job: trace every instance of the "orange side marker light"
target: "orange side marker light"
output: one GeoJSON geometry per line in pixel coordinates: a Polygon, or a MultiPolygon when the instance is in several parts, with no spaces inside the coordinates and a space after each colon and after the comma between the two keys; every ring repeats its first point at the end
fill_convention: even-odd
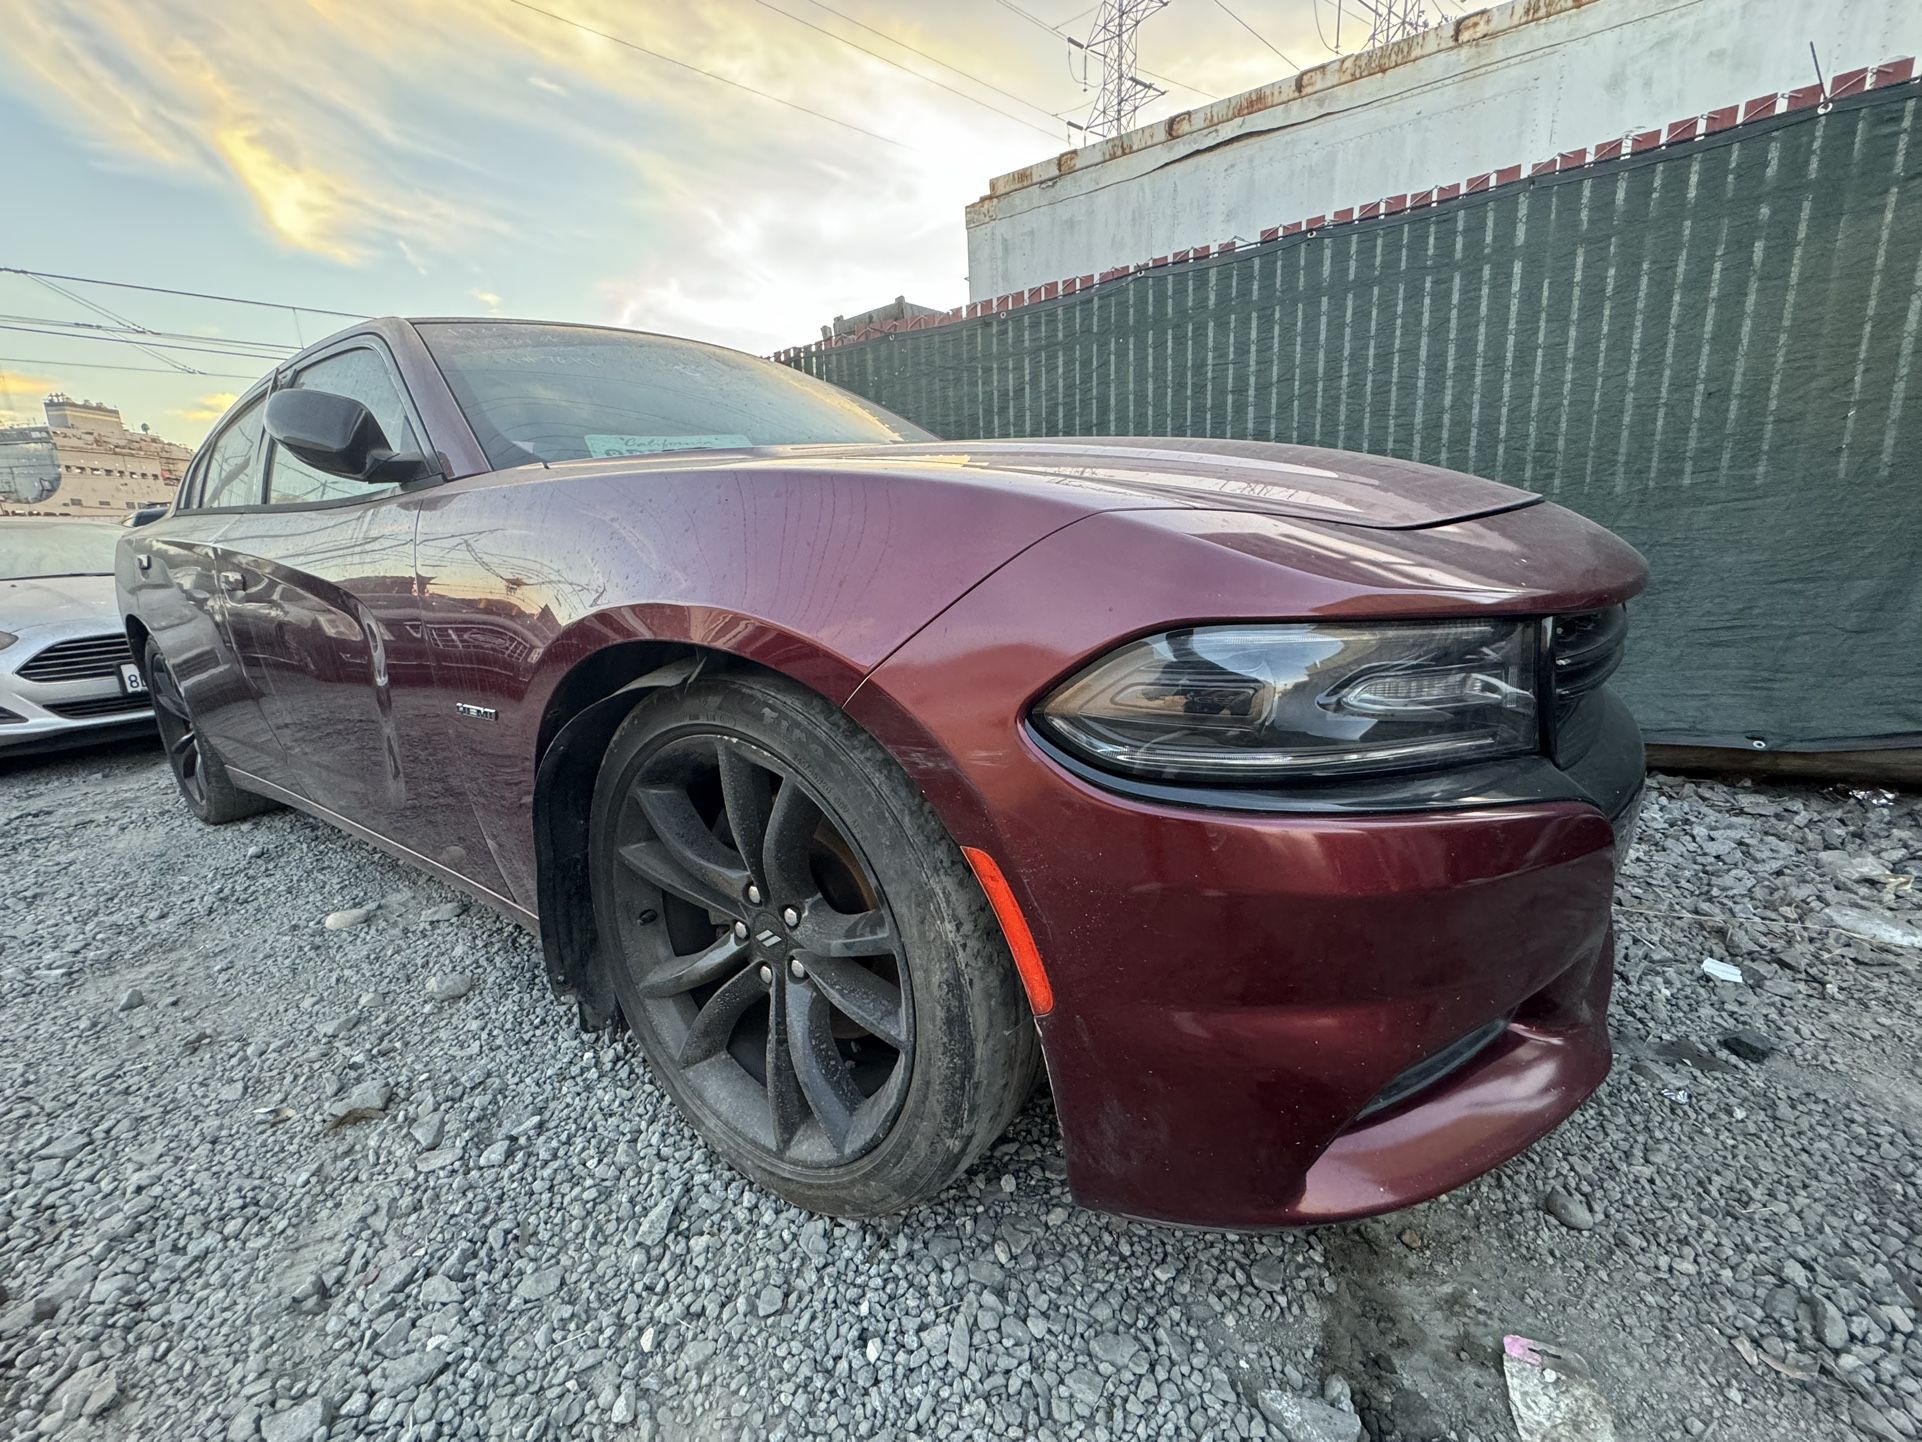
{"type": "Polygon", "coordinates": [[[1015,897],[997,863],[983,850],[963,846],[963,851],[999,921],[1034,1014],[1039,1017],[1052,1013],[1054,1002],[1052,988],[1032,933],[1015,897]]]}

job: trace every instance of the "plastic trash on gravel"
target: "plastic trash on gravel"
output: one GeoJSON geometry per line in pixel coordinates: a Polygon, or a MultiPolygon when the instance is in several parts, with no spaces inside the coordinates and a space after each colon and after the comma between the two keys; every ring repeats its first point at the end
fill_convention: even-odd
{"type": "Polygon", "coordinates": [[[1614,1442],[1612,1415],[1586,1361],[1578,1354],[1550,1344],[1512,1334],[1504,1337],[1504,1373],[1510,1407],[1521,1442],[1614,1442]]]}

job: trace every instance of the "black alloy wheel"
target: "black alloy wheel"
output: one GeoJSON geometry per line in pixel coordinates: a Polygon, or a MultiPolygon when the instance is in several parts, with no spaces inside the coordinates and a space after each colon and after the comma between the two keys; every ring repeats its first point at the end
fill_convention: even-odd
{"type": "Polygon", "coordinates": [[[206,804],[206,791],[198,733],[183,693],[164,657],[155,649],[148,656],[148,679],[157,723],[175,779],[184,797],[198,810],[206,804]]]}
{"type": "Polygon", "coordinates": [[[819,696],[782,679],[743,672],[647,693],[624,720],[603,759],[590,814],[589,867],[601,963],[653,1074],[698,1131],[739,1170],[800,1206],[841,1216],[878,1216],[932,1196],[955,1178],[999,1135],[1034,1085],[1038,1041],[1012,963],[981,889],[920,791],[880,745],[819,696]]]}
{"type": "Polygon", "coordinates": [[[231,780],[212,744],[205,738],[192,713],[180,682],[158,646],[150,642],[145,655],[145,674],[153,704],[156,723],[178,791],[199,820],[212,825],[224,824],[271,809],[275,802],[240,789],[231,780]]]}
{"type": "Polygon", "coordinates": [[[752,1143],[772,1155],[815,1168],[848,1162],[870,1151],[898,1111],[913,1062],[913,1007],[892,915],[868,867],[826,805],[778,759],[743,737],[703,728],[682,730],[641,755],[613,831],[621,873],[615,885],[622,949],[657,1035],[666,1042],[684,1083],[752,1143]]]}

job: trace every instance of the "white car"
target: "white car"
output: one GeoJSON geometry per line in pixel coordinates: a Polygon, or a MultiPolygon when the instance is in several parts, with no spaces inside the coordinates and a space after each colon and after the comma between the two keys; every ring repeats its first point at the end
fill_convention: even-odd
{"type": "Polygon", "coordinates": [[[114,591],[114,556],[123,527],[106,521],[0,517],[0,757],[74,741],[96,740],[155,726],[144,679],[130,652],[114,591]]]}

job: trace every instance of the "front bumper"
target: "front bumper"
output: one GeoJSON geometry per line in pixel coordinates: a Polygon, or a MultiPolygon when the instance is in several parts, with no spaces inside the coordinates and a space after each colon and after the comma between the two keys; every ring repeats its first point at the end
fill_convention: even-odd
{"type": "Polygon", "coordinates": [[[1022,857],[1035,916],[1073,918],[1042,942],[1058,1005],[1040,1024],[1076,1198],[1095,1208],[1192,1225],[1249,1228],[1326,1222],[1408,1206],[1455,1187],[1518,1153],[1558,1124],[1601,1082],[1610,1064],[1605,1014],[1613,970],[1609,906],[1617,844],[1610,822],[1592,807],[1569,803],[1399,817],[1239,818],[1216,813],[1157,814],[1091,792],[1078,797],[1110,839],[1081,867],[1022,857]],[[1508,1018],[1497,1036],[1457,1069],[1366,1118],[1371,1104],[1409,1070],[1495,1019],[1508,1018]]]}
{"type": "Polygon", "coordinates": [[[152,728],[152,710],[144,698],[126,695],[116,677],[37,683],[20,677],[9,670],[0,668],[0,755],[22,754],[152,728]]]}

